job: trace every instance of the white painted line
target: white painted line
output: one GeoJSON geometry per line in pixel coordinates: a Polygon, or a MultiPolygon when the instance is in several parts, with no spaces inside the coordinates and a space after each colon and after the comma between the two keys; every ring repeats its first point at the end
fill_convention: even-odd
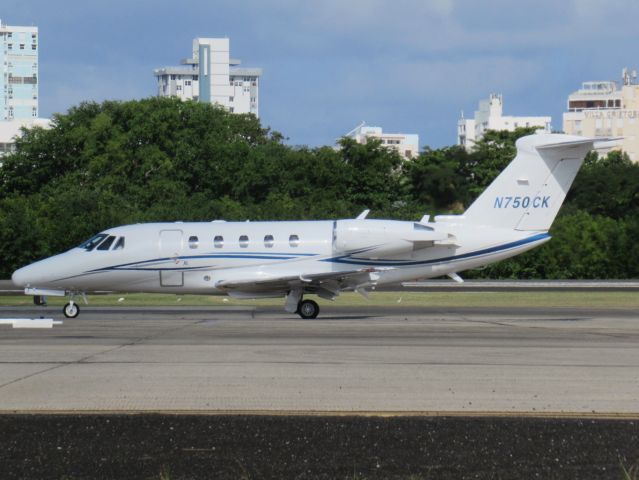
{"type": "Polygon", "coordinates": [[[8,318],[4,319],[0,318],[0,325],[6,324],[7,325],[12,325],[13,328],[51,328],[55,325],[59,325],[63,324],[63,321],[54,320],[51,318],[38,318],[34,319],[30,318],[8,318]]]}

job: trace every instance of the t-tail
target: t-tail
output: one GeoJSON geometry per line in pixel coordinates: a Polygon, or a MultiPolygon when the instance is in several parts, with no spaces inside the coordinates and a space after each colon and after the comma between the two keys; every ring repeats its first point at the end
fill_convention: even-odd
{"type": "Polygon", "coordinates": [[[470,206],[463,215],[465,223],[525,231],[535,231],[544,232],[549,230],[588,152],[592,149],[596,139],[558,134],[536,134],[520,138],[516,143],[517,151],[516,157],[506,168],[470,206]]]}

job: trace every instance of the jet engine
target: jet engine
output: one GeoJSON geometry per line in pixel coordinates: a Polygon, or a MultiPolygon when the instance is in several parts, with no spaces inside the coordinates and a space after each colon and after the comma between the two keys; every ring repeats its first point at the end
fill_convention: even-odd
{"type": "Polygon", "coordinates": [[[340,220],[335,223],[333,238],[333,247],[336,252],[350,253],[352,257],[372,259],[409,254],[416,250],[429,247],[439,243],[448,244],[452,236],[446,233],[436,231],[433,227],[420,223],[414,223],[401,221],[383,220],[354,219],[350,220],[340,220]]]}

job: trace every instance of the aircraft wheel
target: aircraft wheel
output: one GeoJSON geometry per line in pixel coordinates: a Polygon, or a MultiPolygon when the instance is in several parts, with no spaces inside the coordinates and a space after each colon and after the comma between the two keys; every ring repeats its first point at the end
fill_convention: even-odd
{"type": "Polygon", "coordinates": [[[63,314],[68,318],[75,318],[79,315],[80,309],[78,305],[74,302],[69,302],[64,306],[63,310],[63,314]]]}
{"type": "Polygon", "coordinates": [[[311,300],[304,300],[299,303],[297,312],[301,318],[306,319],[313,319],[317,317],[319,313],[319,305],[315,301],[311,300]]]}

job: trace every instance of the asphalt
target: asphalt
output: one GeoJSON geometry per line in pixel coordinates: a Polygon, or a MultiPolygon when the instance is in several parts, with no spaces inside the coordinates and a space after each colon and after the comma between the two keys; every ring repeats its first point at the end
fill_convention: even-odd
{"type": "MultiPolygon", "coordinates": [[[[84,308],[80,316],[52,329],[22,330],[0,327],[0,412],[242,412],[433,414],[506,414],[589,415],[639,417],[639,314],[632,309],[513,308],[414,308],[395,306],[387,308],[325,308],[320,319],[309,321],[282,312],[277,308],[84,308]]],[[[2,308],[0,317],[62,317],[57,308],[2,308]]]]}
{"type": "Polygon", "coordinates": [[[638,422],[619,420],[585,420],[579,419],[467,417],[383,417],[200,415],[77,415],[0,415],[0,479],[110,479],[217,479],[347,479],[421,480],[440,479],[555,479],[619,480],[635,478],[632,473],[639,465],[636,446],[639,441],[638,422]]]}
{"type": "MultiPolygon", "coordinates": [[[[22,330],[0,325],[0,478],[7,479],[170,479],[336,479],[509,479],[532,478],[565,479],[630,479],[639,468],[639,324],[636,311],[624,308],[590,309],[560,308],[419,308],[395,306],[386,308],[325,307],[321,318],[310,321],[282,313],[279,308],[84,308],[81,316],[50,329],[22,330]]],[[[58,308],[2,307],[0,317],[49,317],[62,320],[58,308]]]]}

